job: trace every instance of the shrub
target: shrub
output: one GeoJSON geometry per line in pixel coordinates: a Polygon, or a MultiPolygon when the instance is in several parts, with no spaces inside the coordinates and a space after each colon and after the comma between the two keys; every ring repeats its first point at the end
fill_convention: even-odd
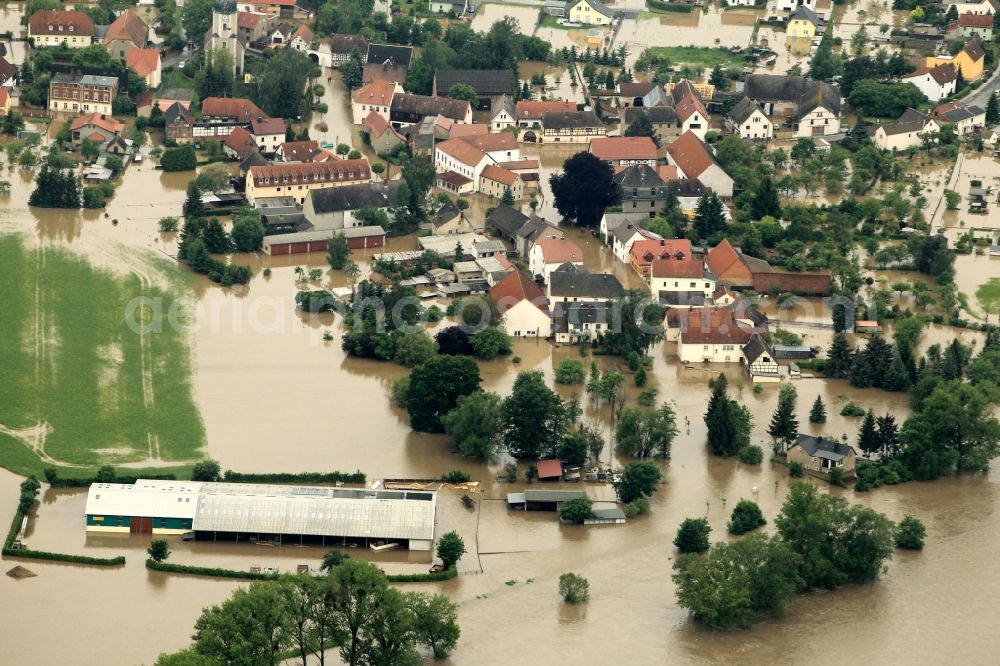
{"type": "Polygon", "coordinates": [[[763,461],[763,451],[761,447],[756,445],[750,445],[743,448],[740,452],[738,457],[741,462],[748,465],[760,465],[763,461]]]}
{"type": "Polygon", "coordinates": [[[924,545],[924,539],[926,535],[926,529],[922,522],[914,516],[906,515],[900,522],[896,531],[895,542],[898,548],[914,550],[922,550],[924,545]]]}
{"type": "Polygon", "coordinates": [[[700,553],[705,552],[710,548],[709,537],[711,529],[706,518],[697,519],[687,518],[681,524],[673,541],[680,553],[700,553]]]}
{"type": "Polygon", "coordinates": [[[154,539],[147,550],[149,558],[157,562],[163,562],[168,558],[170,553],[167,541],[163,539],[154,539]]]}
{"type": "Polygon", "coordinates": [[[827,474],[827,481],[832,485],[842,487],[845,485],[844,478],[844,470],[840,467],[834,467],[829,470],[827,474]]]}
{"type": "Polygon", "coordinates": [[[854,490],[858,492],[865,492],[873,488],[876,488],[881,485],[881,476],[879,467],[869,462],[858,460],[855,471],[856,477],[854,486],[854,490]]]}
{"type": "Polygon", "coordinates": [[[560,503],[559,510],[560,519],[565,522],[578,524],[582,524],[585,520],[591,516],[593,502],[587,497],[579,497],[560,503]]]}
{"type": "Polygon", "coordinates": [[[458,534],[454,530],[442,535],[437,546],[437,555],[442,561],[446,568],[451,567],[457,563],[462,555],[466,553],[464,542],[458,534]]]}
{"type": "Polygon", "coordinates": [[[589,600],[589,583],[586,578],[578,574],[572,573],[563,573],[559,579],[559,592],[566,603],[574,604],[583,603],[589,600]]]}
{"type": "Polygon", "coordinates": [[[556,368],[555,375],[555,382],[561,384],[582,384],[584,380],[585,374],[584,368],[581,361],[574,359],[563,359],[556,368]]]}
{"type": "Polygon", "coordinates": [[[409,390],[410,380],[408,375],[395,380],[390,390],[391,400],[395,406],[405,409],[407,408],[407,395],[409,390]]]}
{"type": "Polygon", "coordinates": [[[165,150],[160,159],[160,164],[164,172],[173,172],[193,170],[197,167],[197,159],[194,149],[189,145],[165,150]]]}
{"type": "Polygon", "coordinates": [[[179,227],[179,220],[175,217],[164,217],[159,220],[158,224],[160,232],[176,232],[179,227]]]}
{"type": "Polygon", "coordinates": [[[192,473],[192,480],[199,481],[213,482],[220,480],[220,466],[218,462],[210,459],[196,463],[193,468],[192,473]]]}
{"type": "Polygon", "coordinates": [[[788,462],[788,467],[790,476],[794,478],[801,478],[804,472],[802,464],[796,461],[788,462]]]}
{"type": "Polygon", "coordinates": [[[840,413],[842,416],[855,417],[863,417],[867,412],[860,406],[853,401],[849,401],[842,409],[840,413]]]}
{"type": "Polygon", "coordinates": [[[341,565],[345,561],[351,557],[339,550],[329,550],[324,557],[320,569],[329,572],[334,568],[341,565]]]}
{"type": "Polygon", "coordinates": [[[647,513],[649,509],[649,501],[645,498],[639,498],[625,505],[623,511],[627,519],[631,519],[640,515],[647,513]]]}
{"type": "Polygon", "coordinates": [[[459,470],[452,470],[441,475],[441,480],[444,482],[454,484],[464,483],[470,481],[471,477],[466,472],[459,470]]]}
{"type": "Polygon", "coordinates": [[[752,388],[752,392],[755,394],[761,394],[763,391],[763,387],[762,385],[758,383],[754,383],[752,388]]]}
{"type": "Polygon", "coordinates": [[[727,527],[730,534],[741,535],[767,524],[758,505],[753,501],[741,499],[734,509],[727,527]]]}
{"type": "Polygon", "coordinates": [[[654,405],[658,391],[655,389],[646,389],[639,394],[636,401],[642,406],[650,407],[654,405]]]}

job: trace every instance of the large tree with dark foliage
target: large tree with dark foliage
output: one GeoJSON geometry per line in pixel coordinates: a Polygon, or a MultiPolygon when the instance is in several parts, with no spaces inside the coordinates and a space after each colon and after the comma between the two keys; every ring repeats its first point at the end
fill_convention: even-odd
{"type": "Polygon", "coordinates": [[[625,137],[647,137],[651,138],[656,146],[660,147],[660,140],[653,127],[648,115],[644,113],[640,113],[626,129],[624,133],[625,137]]]}
{"type": "Polygon", "coordinates": [[[647,293],[636,290],[629,290],[613,302],[611,310],[611,319],[608,323],[608,330],[600,339],[607,353],[623,356],[628,356],[634,353],[644,357],[650,347],[662,339],[663,331],[662,323],[666,314],[666,309],[651,299],[647,293]]]}
{"type": "Polygon", "coordinates": [[[750,207],[752,219],[759,220],[766,216],[770,216],[780,219],[781,215],[781,208],[777,190],[771,177],[767,176],[762,179],[755,195],[751,202],[750,207]]]}
{"type": "Polygon", "coordinates": [[[907,247],[913,258],[918,271],[932,276],[940,283],[947,283],[952,281],[954,277],[954,255],[948,248],[948,240],[944,236],[936,235],[934,236],[915,236],[908,241],[907,247]]]}
{"type": "Polygon", "coordinates": [[[749,444],[752,427],[752,416],[745,407],[728,396],[726,375],[721,375],[710,383],[712,391],[704,418],[708,431],[708,445],[713,454],[727,457],[735,455],[749,444]]]}
{"type": "Polygon", "coordinates": [[[848,98],[849,104],[863,112],[865,116],[886,119],[899,118],[907,108],[916,108],[927,100],[926,96],[914,85],[910,83],[885,83],[870,79],[864,79],[856,83],[848,98]]]}
{"type": "Polygon", "coordinates": [[[70,170],[50,165],[50,159],[46,158],[43,162],[41,168],[36,177],[36,186],[29,198],[29,205],[44,208],[59,208],[74,209],[80,207],[80,189],[79,180],[75,174],[70,170]]]}
{"type": "Polygon", "coordinates": [[[511,393],[504,401],[502,406],[503,440],[508,452],[516,458],[534,460],[555,454],[565,429],[566,419],[565,407],[560,397],[546,385],[541,370],[518,373],[511,393]]]}
{"type": "Polygon", "coordinates": [[[555,200],[556,208],[565,220],[582,227],[596,227],[607,207],[616,204],[619,200],[619,192],[612,178],[613,173],[610,165],[588,152],[580,152],[570,158],[564,163],[562,173],[550,175],[550,184],[555,200]]]}
{"type": "Polygon", "coordinates": [[[256,73],[250,86],[251,98],[260,108],[273,117],[296,118],[302,111],[301,105],[306,83],[314,68],[312,61],[304,54],[294,49],[278,49],[277,54],[262,64],[256,73]]]}
{"type": "Polygon", "coordinates": [[[443,432],[442,417],[455,408],[459,398],[478,390],[481,380],[478,367],[473,359],[463,356],[437,356],[414,369],[410,376],[410,381],[406,400],[413,430],[428,432],[443,432]]]}
{"type": "Polygon", "coordinates": [[[700,240],[707,240],[725,230],[726,226],[725,210],[722,201],[713,191],[709,190],[700,197],[697,204],[694,225],[695,236],[700,240]]]}

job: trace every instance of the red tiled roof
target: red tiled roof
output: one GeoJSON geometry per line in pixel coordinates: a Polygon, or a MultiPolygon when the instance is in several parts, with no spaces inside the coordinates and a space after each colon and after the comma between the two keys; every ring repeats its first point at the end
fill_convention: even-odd
{"type": "Polygon", "coordinates": [[[318,141],[313,140],[302,141],[284,142],[280,147],[280,151],[285,161],[307,162],[312,160],[316,154],[320,153],[321,149],[318,141]]]}
{"type": "Polygon", "coordinates": [[[245,148],[248,143],[254,143],[253,136],[242,127],[236,127],[229,134],[224,141],[224,145],[235,151],[239,152],[245,148]]]}
{"type": "Polygon", "coordinates": [[[133,48],[126,52],[126,66],[134,70],[138,76],[145,77],[150,73],[156,70],[160,63],[160,58],[159,51],[154,48],[145,49],[143,48],[133,48]]]}
{"type": "Polygon", "coordinates": [[[249,122],[257,117],[265,118],[269,117],[249,99],[235,98],[207,97],[202,102],[202,115],[206,117],[220,117],[231,118],[243,122],[249,122]]]}
{"type": "Polygon", "coordinates": [[[679,173],[676,165],[657,165],[656,170],[659,177],[666,182],[679,179],[679,173]]]}
{"type": "Polygon", "coordinates": [[[512,188],[520,176],[506,169],[491,164],[486,166],[481,173],[481,177],[498,182],[512,188]]]}
{"type": "Polygon", "coordinates": [[[522,301],[527,300],[544,313],[549,314],[548,305],[546,297],[538,285],[532,281],[524,274],[518,271],[514,271],[505,277],[491,288],[490,293],[491,298],[497,303],[499,312],[502,314],[522,301]]]}
{"type": "Polygon", "coordinates": [[[928,74],[941,86],[951,82],[957,78],[956,69],[947,63],[942,63],[934,67],[922,67],[909,74],[901,77],[903,80],[907,79],[920,77],[928,74]]]}
{"type": "Polygon", "coordinates": [[[71,130],[75,131],[87,126],[94,126],[116,134],[121,132],[124,128],[124,124],[117,121],[113,118],[97,112],[74,118],[71,124],[71,130]]]}
{"type": "Polygon", "coordinates": [[[693,253],[690,241],[686,239],[646,239],[635,241],[632,245],[630,251],[631,260],[638,265],[645,265],[650,264],[657,259],[676,261],[692,257],[693,253]]]}
{"type": "Polygon", "coordinates": [[[694,94],[693,90],[689,90],[689,92],[676,101],[674,105],[679,120],[683,123],[692,115],[696,112],[700,112],[705,119],[709,118],[708,112],[701,100],[694,94]]]}
{"type": "Polygon", "coordinates": [[[8,104],[9,100],[9,92],[7,88],[0,88],[0,108],[6,108],[8,104]]]}
{"type": "Polygon", "coordinates": [[[553,238],[543,237],[535,241],[534,245],[540,248],[545,264],[559,264],[567,262],[576,263],[583,263],[583,254],[579,246],[567,239],[561,238],[553,238]]]}
{"type": "Polygon", "coordinates": [[[523,159],[521,160],[498,163],[498,166],[508,170],[520,170],[539,169],[539,161],[534,159],[523,159]]]}
{"type": "Polygon", "coordinates": [[[667,147],[667,152],[686,177],[693,179],[699,176],[712,165],[716,163],[715,159],[707,147],[691,130],[685,132],[667,147]]]}
{"type": "Polygon", "coordinates": [[[733,311],[725,308],[690,308],[680,314],[681,342],[685,344],[747,344],[754,332],[753,328],[739,324],[736,320],[733,311]]]}
{"type": "Polygon", "coordinates": [[[397,83],[387,80],[374,80],[366,84],[354,91],[352,98],[353,102],[360,104],[373,104],[381,106],[390,106],[397,89],[397,83]]]}
{"type": "Polygon", "coordinates": [[[128,41],[140,48],[145,46],[148,36],[148,26],[138,15],[126,10],[113,21],[108,28],[103,41],[106,46],[116,40],[128,41]]]}
{"type": "Polygon", "coordinates": [[[310,43],[314,40],[314,36],[312,32],[307,25],[302,24],[289,38],[289,42],[293,40],[297,37],[301,37],[305,42],[310,43]]]}
{"type": "Polygon", "coordinates": [[[723,239],[718,245],[710,250],[706,257],[706,262],[710,271],[720,278],[727,277],[732,274],[738,273],[741,275],[749,276],[750,272],[743,264],[739,255],[727,239],[723,239]]]}
{"type": "Polygon", "coordinates": [[[575,102],[563,101],[519,101],[516,105],[516,117],[521,120],[534,119],[540,119],[545,112],[554,111],[561,112],[576,111],[577,108],[575,102]]]}
{"type": "Polygon", "coordinates": [[[657,147],[650,137],[629,137],[619,136],[617,137],[605,137],[590,139],[590,152],[603,161],[638,160],[655,160],[657,155],[657,147]]]}
{"type": "Polygon", "coordinates": [[[362,126],[371,136],[380,137],[388,130],[392,132],[402,140],[402,137],[386,120],[383,116],[373,110],[362,120],[362,126]]]}
{"type": "Polygon", "coordinates": [[[267,135],[285,134],[286,128],[284,119],[280,118],[269,118],[265,116],[261,118],[255,118],[251,120],[251,130],[253,134],[258,136],[267,135]]]}
{"type": "Polygon", "coordinates": [[[93,36],[94,26],[90,16],[80,11],[41,10],[34,13],[29,19],[29,35],[72,35],[93,36]]]}
{"type": "Polygon", "coordinates": [[[689,257],[681,260],[671,259],[654,259],[651,264],[651,276],[665,278],[704,278],[704,269],[702,261],[693,259],[689,257]]]}
{"type": "Polygon", "coordinates": [[[369,180],[371,176],[370,165],[365,158],[355,160],[335,160],[319,163],[291,164],[278,164],[255,166],[249,168],[248,175],[256,186],[275,186],[285,184],[286,177],[292,182],[304,182],[308,180],[312,182],[327,182],[369,180]],[[272,182],[263,182],[268,178],[272,182]]]}
{"type": "Polygon", "coordinates": [[[562,474],[562,468],[560,460],[539,460],[536,464],[537,475],[539,479],[557,478],[561,478],[562,474]]]}
{"type": "Polygon", "coordinates": [[[960,15],[958,19],[958,24],[962,27],[968,27],[988,29],[992,29],[993,25],[993,16],[989,14],[975,14],[968,12],[960,15]]]}
{"type": "Polygon", "coordinates": [[[259,24],[264,15],[250,12],[239,12],[238,15],[237,24],[238,28],[253,31],[259,24]]]}

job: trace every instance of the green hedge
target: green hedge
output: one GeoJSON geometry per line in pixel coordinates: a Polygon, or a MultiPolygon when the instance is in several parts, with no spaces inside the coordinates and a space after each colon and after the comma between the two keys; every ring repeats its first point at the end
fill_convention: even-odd
{"type": "MultiPolygon", "coordinates": [[[[83,488],[99,482],[96,477],[82,478],[61,478],[57,477],[51,480],[47,478],[45,480],[52,488],[83,488]]],[[[117,476],[117,473],[115,477],[110,483],[129,484],[133,484],[139,479],[164,480],[176,480],[176,475],[171,474],[155,475],[127,476],[117,476]]]]}
{"type": "Polygon", "coordinates": [[[330,484],[339,482],[343,483],[364,484],[367,476],[359,470],[354,473],[344,473],[337,471],[326,473],[319,472],[291,473],[243,473],[226,470],[223,476],[224,482],[281,484],[294,483],[315,483],[330,484]]]}
{"type": "Polygon", "coordinates": [[[390,582],[398,583],[419,582],[435,582],[453,579],[457,576],[457,569],[453,564],[448,570],[436,573],[408,574],[398,574],[386,575],[386,579],[390,582]]]}
{"type": "Polygon", "coordinates": [[[146,568],[159,571],[184,574],[248,580],[275,580],[279,578],[277,574],[253,573],[228,569],[175,564],[164,562],[158,562],[151,559],[146,559],[146,568]]]}
{"type": "Polygon", "coordinates": [[[694,9],[696,5],[690,4],[676,4],[664,2],[657,0],[647,0],[647,4],[650,9],[664,12],[681,13],[691,13],[694,9]]]}
{"type": "MultiPolygon", "coordinates": [[[[166,562],[157,562],[151,559],[146,559],[146,565],[148,569],[172,573],[249,580],[274,580],[278,578],[279,574],[254,573],[228,569],[175,564],[166,562]]],[[[457,576],[456,566],[452,566],[446,571],[438,573],[406,574],[386,575],[387,581],[397,583],[424,582],[435,582],[449,580],[457,576]]]]}
{"type": "Polygon", "coordinates": [[[100,566],[120,566],[125,564],[126,560],[124,556],[119,556],[112,558],[102,558],[24,549],[12,549],[11,547],[18,534],[24,514],[18,511],[15,515],[1,553],[5,557],[12,557],[28,559],[34,559],[100,566]]]}

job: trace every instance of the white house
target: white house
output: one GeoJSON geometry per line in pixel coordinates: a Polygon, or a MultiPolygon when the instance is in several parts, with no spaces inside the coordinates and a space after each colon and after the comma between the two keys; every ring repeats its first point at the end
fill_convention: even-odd
{"type": "Polygon", "coordinates": [[[773,136],[773,125],[763,111],[759,104],[744,96],[730,112],[727,118],[727,126],[742,138],[748,140],[771,140],[773,136]]]}
{"type": "Polygon", "coordinates": [[[379,114],[388,123],[390,119],[390,109],[394,95],[403,93],[403,88],[398,82],[376,79],[362,86],[353,92],[351,105],[353,122],[356,125],[360,125],[372,110],[379,114]]]}
{"type": "Polygon", "coordinates": [[[716,277],[711,273],[705,270],[703,261],[699,258],[689,258],[684,260],[668,259],[656,259],[651,262],[649,282],[651,293],[655,296],[662,292],[673,293],[683,293],[700,292],[704,298],[711,298],[716,288],[716,277]]]}
{"type": "Polygon", "coordinates": [[[682,133],[691,132],[699,139],[703,141],[710,127],[710,116],[698,92],[688,80],[684,79],[676,84],[671,89],[670,94],[682,133]]]}
{"type": "Polygon", "coordinates": [[[553,337],[557,343],[575,344],[581,340],[590,340],[601,335],[609,330],[609,315],[612,310],[608,302],[558,302],[553,307],[553,321],[552,325],[553,337]]]}
{"type": "Polygon", "coordinates": [[[547,302],[544,293],[529,277],[518,271],[512,271],[490,289],[490,296],[495,301],[502,316],[505,330],[514,337],[548,337],[551,332],[552,322],[547,302]]]}
{"type": "Polygon", "coordinates": [[[943,4],[948,7],[955,7],[959,16],[969,13],[980,15],[992,15],[996,13],[996,9],[993,0],[967,0],[969,1],[947,2],[943,4]]]}
{"type": "Polygon", "coordinates": [[[630,264],[630,254],[633,244],[638,241],[647,239],[658,240],[663,238],[655,233],[646,229],[641,228],[636,224],[627,223],[617,226],[611,235],[612,241],[612,250],[615,257],[621,262],[625,264],[630,264]]]}
{"type": "Polygon", "coordinates": [[[649,220],[648,214],[644,212],[640,213],[622,212],[606,212],[602,217],[599,227],[599,234],[601,239],[608,245],[613,245],[613,232],[620,226],[624,224],[630,224],[637,226],[649,220]]]}
{"type": "Polygon", "coordinates": [[[676,166],[681,174],[688,179],[697,179],[706,187],[710,188],[718,195],[722,197],[733,197],[734,181],[721,167],[714,155],[701,139],[689,130],[683,134],[667,148],[667,156],[670,163],[676,166]]]}
{"type": "Polygon", "coordinates": [[[490,129],[493,132],[499,132],[507,128],[515,125],[515,105],[512,99],[506,95],[501,95],[493,100],[491,108],[490,129]]]}
{"type": "Polygon", "coordinates": [[[816,0],[778,0],[777,5],[778,11],[785,12],[791,12],[795,10],[799,7],[805,7],[815,12],[816,10],[816,0]]]}
{"type": "Polygon", "coordinates": [[[454,173],[473,181],[476,188],[480,187],[482,173],[486,166],[519,161],[520,153],[516,137],[508,132],[455,137],[436,144],[434,148],[434,157],[435,167],[438,174],[454,173]]]}
{"type": "Polygon", "coordinates": [[[930,133],[936,133],[940,131],[940,126],[930,117],[911,108],[906,110],[902,116],[895,121],[878,125],[873,134],[873,141],[880,150],[890,150],[894,152],[922,146],[921,136],[930,133]]]}
{"type": "Polygon", "coordinates": [[[742,350],[744,366],[752,382],[756,383],[767,382],[780,382],[780,377],[778,366],[773,353],[762,336],[755,332],[742,350]]]}
{"type": "Polygon", "coordinates": [[[583,267],[583,254],[580,248],[570,240],[551,236],[537,239],[528,252],[528,265],[532,276],[542,276],[544,282],[548,282],[551,273],[564,264],[568,264],[583,267]]]}
{"type": "Polygon", "coordinates": [[[692,308],[683,310],[671,310],[671,315],[668,319],[668,324],[679,329],[677,348],[678,355],[682,363],[741,363],[743,359],[743,347],[751,340],[755,330],[737,321],[732,311],[724,308],[692,308]]]}
{"type": "Polygon", "coordinates": [[[917,87],[930,101],[937,102],[949,96],[955,92],[957,81],[956,69],[945,62],[934,67],[923,67],[901,78],[901,82],[911,83],[917,87]]]}
{"type": "Polygon", "coordinates": [[[832,135],[840,133],[841,117],[841,101],[840,88],[835,85],[819,81],[810,83],[806,91],[800,99],[798,107],[798,129],[795,136],[803,138],[832,135]]]}

